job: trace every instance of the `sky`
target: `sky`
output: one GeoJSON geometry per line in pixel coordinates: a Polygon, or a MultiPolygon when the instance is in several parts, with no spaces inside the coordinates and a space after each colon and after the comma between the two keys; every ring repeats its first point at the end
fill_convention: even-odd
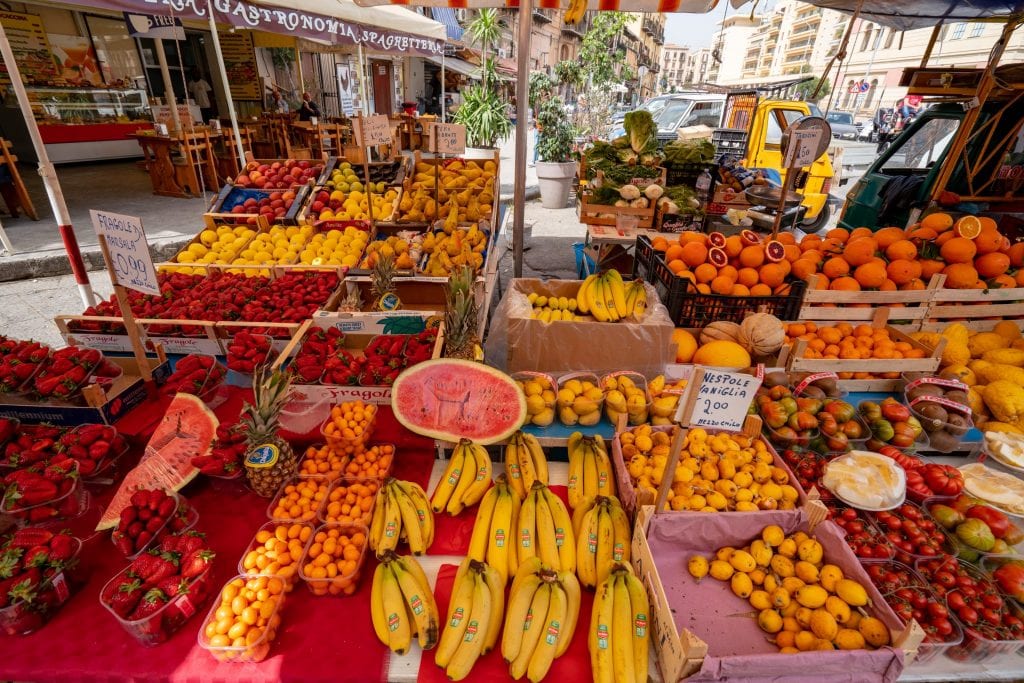
{"type": "MultiPolygon", "coordinates": [[[[718,23],[723,19],[726,8],[729,16],[738,12],[749,15],[753,5],[749,2],[737,10],[733,9],[730,2],[726,0],[720,0],[718,7],[706,14],[695,14],[673,13],[668,15],[666,22],[665,39],[666,43],[699,47],[709,47],[713,35],[718,29],[718,23]]],[[[762,0],[756,5],[759,13],[774,6],[774,0],[762,0]]]]}

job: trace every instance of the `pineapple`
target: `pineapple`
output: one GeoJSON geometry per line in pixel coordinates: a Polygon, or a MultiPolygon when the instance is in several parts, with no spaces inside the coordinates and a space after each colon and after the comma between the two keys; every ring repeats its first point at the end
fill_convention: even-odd
{"type": "Polygon", "coordinates": [[[363,303],[361,293],[358,285],[352,285],[345,298],[340,303],[338,308],[339,312],[361,312],[363,303]]]}
{"type": "Polygon", "coordinates": [[[476,332],[478,321],[478,306],[473,292],[474,270],[469,266],[461,266],[455,268],[450,276],[446,290],[446,306],[444,322],[444,356],[470,360],[483,360],[476,332]]]}
{"type": "Polygon", "coordinates": [[[245,462],[247,476],[250,485],[256,493],[264,497],[272,497],[284,482],[296,474],[298,467],[298,459],[288,442],[278,436],[280,412],[289,398],[291,387],[291,378],[289,374],[278,370],[272,372],[264,365],[256,370],[253,381],[254,398],[252,404],[245,403],[241,420],[247,435],[247,452],[245,462]],[[272,456],[276,448],[276,459],[272,456]]]}
{"type": "Polygon", "coordinates": [[[371,274],[372,279],[371,286],[371,294],[374,300],[372,310],[389,311],[401,309],[401,302],[395,292],[394,278],[396,274],[395,260],[393,256],[382,256],[375,262],[371,274]]]}

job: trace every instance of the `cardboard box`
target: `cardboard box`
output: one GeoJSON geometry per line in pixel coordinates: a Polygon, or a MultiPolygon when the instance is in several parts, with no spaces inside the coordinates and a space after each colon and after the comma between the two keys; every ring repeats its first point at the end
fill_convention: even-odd
{"type": "MultiPolygon", "coordinates": [[[[548,323],[526,317],[508,316],[507,372],[530,371],[546,372],[557,376],[570,372],[593,372],[599,375],[622,370],[633,370],[650,377],[662,373],[666,365],[674,360],[674,348],[671,338],[674,327],[666,316],[662,322],[649,321],[642,324],[626,322],[602,323],[590,320],[581,322],[563,321],[548,323]]],[[[529,316],[527,297],[531,292],[573,298],[581,285],[580,281],[513,279],[507,297],[521,297],[523,307],[515,306],[513,301],[502,303],[513,305],[512,311],[522,307],[525,315],[529,316]]],[[[649,312],[658,301],[649,293],[649,312]]]]}
{"type": "MultiPolygon", "coordinates": [[[[134,357],[106,357],[124,370],[124,374],[115,380],[109,389],[105,391],[97,385],[91,385],[82,391],[87,404],[79,405],[30,402],[23,398],[0,395],[0,417],[15,418],[25,423],[49,423],[61,427],[92,423],[112,424],[147,399],[148,389],[140,374],[139,367],[134,357]]],[[[171,375],[170,365],[166,360],[148,359],[153,377],[159,385],[171,375]]]]}

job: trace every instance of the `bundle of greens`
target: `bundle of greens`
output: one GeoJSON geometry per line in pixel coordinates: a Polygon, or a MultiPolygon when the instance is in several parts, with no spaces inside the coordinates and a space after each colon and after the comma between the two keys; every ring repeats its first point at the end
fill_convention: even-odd
{"type": "Polygon", "coordinates": [[[653,155],[657,153],[658,144],[657,137],[657,127],[650,112],[645,110],[638,110],[626,113],[623,124],[630,148],[637,154],[642,156],[646,154],[653,155]]]}
{"type": "Polygon", "coordinates": [[[682,185],[667,187],[664,194],[658,202],[658,207],[668,214],[703,216],[704,211],[692,188],[682,185]]]}
{"type": "Polygon", "coordinates": [[[699,140],[677,140],[666,144],[663,151],[666,166],[683,166],[693,164],[709,164],[714,160],[715,148],[712,142],[706,138],[699,140]]]}

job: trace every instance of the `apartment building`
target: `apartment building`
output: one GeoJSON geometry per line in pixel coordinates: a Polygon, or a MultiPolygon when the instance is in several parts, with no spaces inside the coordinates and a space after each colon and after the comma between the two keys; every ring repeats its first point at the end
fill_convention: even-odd
{"type": "Polygon", "coordinates": [[[662,47],[664,43],[664,33],[666,18],[664,13],[635,13],[630,13],[624,32],[636,40],[627,40],[627,60],[630,64],[634,79],[626,84],[631,94],[635,94],[635,101],[641,102],[659,92],[662,47]]]}
{"type": "Polygon", "coordinates": [[[659,81],[662,91],[680,90],[684,83],[688,82],[685,77],[692,47],[672,44],[667,44],[662,49],[660,70],[661,74],[659,81]]]}
{"type": "Polygon", "coordinates": [[[727,17],[719,24],[720,28],[712,40],[711,49],[713,61],[709,70],[709,78],[711,82],[725,85],[744,82],[744,65],[746,58],[746,49],[761,24],[761,17],[741,13],[727,17]]]}

